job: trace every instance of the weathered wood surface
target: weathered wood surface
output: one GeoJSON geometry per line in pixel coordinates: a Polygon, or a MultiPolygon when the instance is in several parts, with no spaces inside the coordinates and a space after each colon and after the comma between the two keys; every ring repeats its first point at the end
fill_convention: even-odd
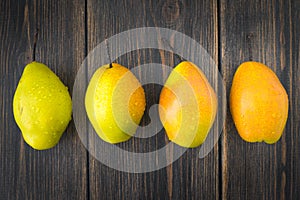
{"type": "MultiPolygon", "coordinates": [[[[13,0],[0,2],[0,75],[1,79],[0,94],[0,154],[1,158],[0,169],[0,199],[300,199],[300,133],[299,128],[300,114],[300,77],[300,27],[300,0],[227,1],[223,0],[186,1],[188,0],[115,1],[78,0],[72,1],[21,1],[13,0]],[[76,75],[85,57],[100,43],[112,36],[123,31],[146,26],[168,28],[181,32],[194,39],[206,49],[217,65],[224,81],[228,95],[234,73],[239,64],[251,58],[266,64],[274,70],[288,92],[290,106],[287,124],[281,140],[272,146],[262,143],[249,144],[243,141],[237,133],[228,108],[226,122],[220,139],[212,151],[203,159],[198,158],[199,148],[189,150],[170,166],[153,172],[136,174],[117,171],[104,165],[92,156],[82,144],[72,120],[58,145],[50,150],[42,151],[35,151],[24,142],[12,115],[12,100],[15,89],[24,67],[32,58],[32,44],[35,31],[39,29],[36,60],[48,65],[72,91],[76,75]]],[[[130,68],[146,63],[157,62],[174,66],[180,62],[172,53],[153,49],[140,49],[121,56],[114,61],[130,68]]],[[[118,146],[129,151],[148,152],[161,148],[168,143],[163,129],[156,135],[147,139],[134,138],[118,146]]],[[[144,86],[147,100],[147,108],[158,102],[161,86],[150,84],[144,86]]],[[[151,120],[146,114],[141,123],[146,125],[151,120]]],[[[164,79],[167,74],[160,74],[164,79]]]]}
{"type": "Polygon", "coordinates": [[[0,153],[1,157],[0,172],[1,179],[0,184],[0,199],[85,199],[88,193],[87,188],[87,170],[86,166],[87,158],[87,154],[78,137],[73,123],[70,123],[66,132],[57,146],[49,150],[43,151],[37,151],[31,148],[24,142],[19,129],[14,120],[12,110],[12,103],[13,95],[25,65],[32,60],[32,47],[34,35],[37,29],[39,29],[36,56],[36,60],[45,64],[51,68],[72,91],[73,82],[78,68],[84,58],[85,43],[84,42],[85,31],[84,31],[85,7],[84,2],[76,1],[60,1],[56,2],[46,1],[1,1],[0,28],[0,44],[2,49],[0,54],[1,70],[1,85],[0,89],[1,93],[0,108],[1,118],[0,133],[0,153]]]}
{"type": "Polygon", "coordinates": [[[296,25],[299,20],[299,1],[237,1],[227,1],[223,0],[220,5],[221,43],[221,69],[225,81],[228,95],[234,72],[241,62],[249,60],[249,57],[256,61],[264,63],[272,68],[275,72],[288,92],[289,98],[289,116],[285,130],[280,141],[273,145],[269,145],[264,143],[257,143],[253,144],[245,142],[239,137],[232,121],[231,114],[227,113],[226,125],[222,142],[222,197],[226,199],[295,199],[299,198],[299,182],[300,176],[297,167],[299,164],[299,95],[299,89],[297,86],[299,83],[299,26],[296,25]]]}

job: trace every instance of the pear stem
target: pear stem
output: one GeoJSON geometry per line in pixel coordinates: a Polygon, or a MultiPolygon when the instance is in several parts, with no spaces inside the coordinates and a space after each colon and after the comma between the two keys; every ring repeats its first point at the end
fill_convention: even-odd
{"type": "Polygon", "coordinates": [[[38,31],[39,31],[37,28],[34,36],[33,50],[32,55],[32,60],[35,61],[36,59],[36,54],[35,56],[36,52],[36,46],[38,35],[38,31]]]}
{"type": "Polygon", "coordinates": [[[169,41],[167,39],[163,38],[161,38],[161,41],[170,48],[172,52],[175,56],[180,62],[186,61],[187,60],[177,54],[175,53],[174,52],[174,47],[171,46],[169,41]]]}
{"type": "Polygon", "coordinates": [[[112,64],[110,55],[109,50],[107,38],[105,41],[107,53],[107,55],[110,65],[109,63],[109,68],[112,68],[113,67],[112,64]]]}
{"type": "Polygon", "coordinates": [[[254,35],[255,34],[251,33],[247,35],[247,41],[248,49],[249,57],[249,61],[253,61],[252,50],[252,46],[251,41],[252,43],[252,37],[253,39],[254,35]]]}

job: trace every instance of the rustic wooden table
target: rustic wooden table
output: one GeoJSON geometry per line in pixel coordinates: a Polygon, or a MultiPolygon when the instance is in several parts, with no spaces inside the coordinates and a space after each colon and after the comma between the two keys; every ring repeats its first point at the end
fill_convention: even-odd
{"type": "MultiPolygon", "coordinates": [[[[0,75],[1,79],[0,94],[0,157],[0,199],[219,199],[300,199],[300,132],[299,128],[300,112],[300,0],[203,0],[199,1],[177,0],[147,1],[127,0],[123,1],[111,0],[62,0],[56,1],[16,0],[0,1],[0,75]],[[48,65],[71,90],[78,70],[87,54],[103,40],[123,31],[144,26],[164,27],[179,31],[193,38],[205,48],[217,64],[222,75],[228,94],[234,73],[239,64],[250,57],[271,67],[276,73],[289,94],[289,115],[285,130],[280,141],[272,145],[261,143],[246,143],[238,135],[229,112],[227,111],[225,126],[221,137],[213,150],[203,159],[198,158],[199,149],[190,149],[170,166],[153,172],[136,174],[117,171],[102,164],[89,154],[79,138],[72,120],[58,145],[48,151],[35,151],[25,143],[14,120],[12,110],[12,100],[15,89],[24,67],[32,58],[32,44],[35,31],[39,28],[39,37],[37,45],[36,59],[48,65]]],[[[123,65],[133,67],[143,63],[151,62],[154,57],[159,58],[162,54],[149,50],[140,50],[124,55],[116,60],[123,65]]],[[[129,150],[148,151],[164,146],[166,141],[164,131],[144,142],[134,138],[123,145],[129,150]]],[[[145,86],[148,104],[156,103],[161,88],[151,85],[145,86]]],[[[173,58],[169,53],[163,53],[168,60],[173,58]]]]}

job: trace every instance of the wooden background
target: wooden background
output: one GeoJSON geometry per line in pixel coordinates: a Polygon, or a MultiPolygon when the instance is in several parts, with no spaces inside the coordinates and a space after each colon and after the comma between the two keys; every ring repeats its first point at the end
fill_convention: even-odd
{"type": "MultiPolygon", "coordinates": [[[[1,0],[0,5],[0,75],[1,79],[0,94],[0,199],[219,199],[300,199],[300,132],[299,128],[300,114],[300,0],[202,0],[198,1],[178,0],[119,0],[66,0],[50,1],[26,0],[22,1],[12,0],[1,0]],[[32,46],[35,30],[39,28],[39,37],[37,46],[36,59],[48,65],[72,91],[76,73],[87,54],[102,41],[117,33],[134,28],[147,26],[165,27],[179,31],[193,38],[203,46],[217,63],[226,85],[228,95],[234,72],[240,63],[252,58],[269,66],[274,70],[288,92],[290,105],[288,120],[281,140],[272,146],[262,143],[246,143],[238,135],[228,111],[226,123],[219,141],[210,154],[203,159],[198,159],[198,149],[190,149],[178,160],[168,167],[151,173],[135,174],[120,172],[103,165],[89,154],[80,141],[73,120],[69,125],[59,144],[50,150],[42,151],[35,151],[24,142],[12,115],[12,100],[15,89],[24,67],[32,58],[32,46]]],[[[163,55],[150,50],[133,52],[117,60],[120,64],[133,67],[141,63],[151,62],[153,57],[159,57],[163,55]]],[[[164,131],[153,137],[151,142],[138,144],[138,140],[131,140],[125,145],[128,149],[149,151],[165,144],[164,131]]],[[[161,87],[145,86],[148,104],[157,102],[161,87]]],[[[172,55],[167,54],[166,58],[173,59],[172,55]]],[[[150,119],[143,119],[145,123],[150,119]]]]}

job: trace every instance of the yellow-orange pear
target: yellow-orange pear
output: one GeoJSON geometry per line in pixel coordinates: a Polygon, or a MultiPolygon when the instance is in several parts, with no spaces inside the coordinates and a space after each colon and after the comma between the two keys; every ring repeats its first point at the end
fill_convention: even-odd
{"type": "Polygon", "coordinates": [[[243,62],[238,68],[234,76],[230,94],[230,109],[236,127],[240,136],[247,142],[261,142],[263,141],[270,144],[277,142],[280,138],[284,129],[288,115],[288,96],[285,90],[277,76],[270,68],[263,64],[258,62],[251,62],[243,62]]]}
{"type": "Polygon", "coordinates": [[[190,148],[199,146],[204,142],[216,116],[217,102],[216,94],[208,81],[205,75],[193,62],[183,61],[175,67],[169,76],[161,92],[159,103],[159,114],[167,135],[171,141],[181,146],[190,148]]]}
{"type": "Polygon", "coordinates": [[[116,63],[108,64],[101,67],[96,70],[91,79],[86,92],[85,101],[86,112],[91,123],[99,137],[105,141],[113,144],[123,142],[129,139],[134,135],[138,125],[139,124],[144,112],[146,103],[144,91],[140,83],[134,75],[126,68],[116,63]]]}

